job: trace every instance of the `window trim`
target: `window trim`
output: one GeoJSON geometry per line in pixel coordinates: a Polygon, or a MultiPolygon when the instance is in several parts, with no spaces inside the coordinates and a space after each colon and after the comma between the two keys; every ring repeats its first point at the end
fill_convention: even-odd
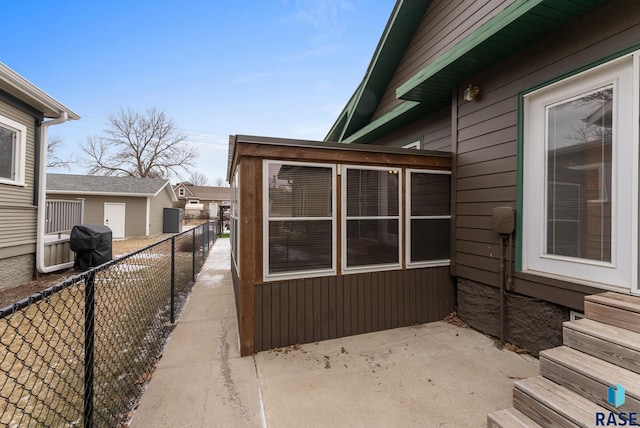
{"type": "Polygon", "coordinates": [[[384,167],[360,165],[345,165],[342,165],[341,202],[341,270],[343,274],[360,273],[364,272],[385,271],[403,269],[403,233],[404,229],[402,212],[403,208],[402,200],[403,192],[402,182],[403,168],[394,166],[384,166],[384,167]],[[348,209],[347,202],[347,171],[350,169],[388,171],[397,171],[398,175],[398,216],[362,216],[350,217],[346,214],[348,209]],[[347,262],[347,220],[373,220],[396,219],[398,220],[398,263],[391,263],[348,267],[347,262]]]}
{"type": "Polygon", "coordinates": [[[406,268],[408,269],[430,267],[451,266],[451,258],[425,261],[411,262],[411,219],[452,219],[451,210],[449,215],[425,216],[411,216],[411,173],[418,173],[446,175],[452,176],[451,171],[424,169],[407,169],[406,172],[405,201],[406,199],[405,218],[406,229],[405,250],[406,268]]]}
{"type": "Polygon", "coordinates": [[[0,177],[0,184],[4,184],[20,186],[25,186],[26,166],[26,147],[27,143],[26,139],[27,135],[27,127],[20,123],[7,117],[0,115],[0,126],[16,134],[16,146],[14,155],[12,160],[15,173],[15,177],[12,179],[4,177],[0,177]]]}
{"type": "Polygon", "coordinates": [[[236,274],[239,279],[241,274],[240,265],[240,258],[239,249],[241,248],[240,241],[240,170],[240,166],[237,166],[236,170],[232,178],[232,182],[230,183],[231,197],[229,213],[229,219],[231,223],[230,232],[230,241],[232,262],[233,262],[236,270],[236,274]]]}
{"type": "MultiPolygon", "coordinates": [[[[632,85],[630,118],[638,117],[639,105],[638,87],[639,75],[639,52],[628,51],[615,55],[522,92],[518,96],[518,127],[517,188],[517,222],[516,247],[516,271],[605,289],[638,291],[638,149],[637,145],[639,132],[637,121],[631,119],[627,122],[621,121],[614,132],[620,133],[620,127],[626,127],[627,133],[614,137],[612,160],[613,182],[618,182],[617,188],[611,192],[618,192],[617,199],[612,208],[612,244],[612,263],[557,256],[544,256],[558,267],[541,267],[535,263],[531,267],[531,261],[542,258],[542,249],[537,256],[532,254],[532,248],[529,242],[536,220],[529,220],[533,215],[529,210],[533,203],[524,199],[535,192],[530,189],[541,189],[542,183],[531,183],[535,174],[526,170],[535,170],[531,157],[532,144],[525,144],[537,130],[527,128],[526,122],[531,123],[531,103],[550,104],[553,97],[559,100],[567,98],[567,94],[577,94],[613,81],[618,85],[621,77],[631,79],[625,83],[632,85]],[[626,194],[620,179],[624,174],[626,181],[632,181],[626,194]],[[628,132],[636,143],[625,146],[623,141],[628,140],[628,132]],[[626,211],[628,215],[626,219],[620,218],[620,213],[626,211]],[[629,60],[632,64],[632,71],[625,65],[629,60]],[[574,266],[572,271],[565,266],[574,266]],[[626,234],[628,238],[619,238],[626,234]],[[585,265],[589,273],[584,272],[585,265]],[[621,143],[614,143],[617,138],[621,143]]],[[[543,236],[533,242],[539,247],[544,241],[543,236]]],[[[626,109],[629,101],[619,100],[623,105],[619,110],[626,109]]],[[[619,99],[626,89],[621,89],[617,95],[619,99]]],[[[536,221],[544,223],[544,218],[536,221]]]]}
{"type": "Polygon", "coordinates": [[[276,159],[264,159],[262,164],[263,168],[262,178],[263,204],[262,202],[263,216],[262,226],[263,230],[263,280],[267,282],[281,280],[296,279],[300,279],[312,277],[337,276],[337,210],[337,165],[334,163],[299,162],[276,159]],[[331,217],[280,217],[274,218],[275,221],[306,220],[331,220],[332,228],[332,242],[331,255],[332,265],[331,269],[322,269],[302,270],[290,272],[269,274],[269,223],[272,219],[269,216],[269,204],[267,203],[269,196],[269,164],[293,165],[297,166],[318,167],[331,169],[332,190],[331,191],[332,213],[331,217]]]}

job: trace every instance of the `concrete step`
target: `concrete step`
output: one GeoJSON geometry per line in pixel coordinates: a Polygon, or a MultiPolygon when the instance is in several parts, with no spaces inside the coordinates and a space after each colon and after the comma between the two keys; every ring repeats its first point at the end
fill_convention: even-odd
{"type": "Polygon", "coordinates": [[[585,317],[589,319],[601,322],[630,330],[636,332],[640,332],[640,298],[638,297],[612,292],[607,292],[599,294],[585,297],[585,317]]]}
{"type": "Polygon", "coordinates": [[[515,408],[498,410],[487,415],[487,428],[531,428],[542,427],[533,420],[515,408]]]}
{"type": "Polygon", "coordinates": [[[636,373],[590,355],[565,346],[562,346],[540,352],[540,374],[544,377],[568,388],[599,405],[605,407],[611,411],[622,412],[640,412],[640,374],[636,373]],[[608,389],[617,383],[622,385],[626,391],[626,402],[617,409],[608,403],[608,389]]]}
{"type": "Polygon", "coordinates": [[[541,426],[548,427],[585,427],[594,426],[596,412],[609,412],[603,407],[598,405],[581,395],[540,376],[514,382],[514,408],[521,412],[541,426]]]}
{"type": "Polygon", "coordinates": [[[571,322],[564,322],[563,327],[563,341],[564,345],[640,374],[640,334],[623,328],[610,325],[589,319],[582,319],[571,322]]]}

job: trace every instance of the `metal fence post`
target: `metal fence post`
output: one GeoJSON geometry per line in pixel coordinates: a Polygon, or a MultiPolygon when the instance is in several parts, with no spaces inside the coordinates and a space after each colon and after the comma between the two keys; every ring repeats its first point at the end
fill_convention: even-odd
{"type": "Polygon", "coordinates": [[[95,318],[94,314],[95,304],[95,270],[91,270],[85,280],[85,317],[84,340],[84,413],[83,417],[84,421],[83,428],[93,428],[93,405],[94,387],[93,383],[94,379],[94,322],[95,318]]]}
{"type": "Polygon", "coordinates": [[[205,226],[203,223],[202,228],[202,265],[200,266],[204,266],[205,258],[205,238],[206,240],[205,233],[205,226]]]}
{"type": "Polygon", "coordinates": [[[171,302],[170,307],[170,320],[171,324],[175,324],[175,236],[172,236],[171,241],[171,271],[170,290],[171,294],[170,298],[171,302]]]}
{"type": "Polygon", "coordinates": [[[195,226],[192,230],[192,282],[195,282],[195,278],[196,274],[195,270],[196,250],[196,229],[195,226]]]}

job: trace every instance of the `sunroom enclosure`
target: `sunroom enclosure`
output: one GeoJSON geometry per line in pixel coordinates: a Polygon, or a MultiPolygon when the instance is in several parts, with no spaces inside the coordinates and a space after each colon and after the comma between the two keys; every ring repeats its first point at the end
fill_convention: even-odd
{"type": "Polygon", "coordinates": [[[231,226],[232,271],[239,323],[242,356],[268,349],[440,320],[451,311],[455,303],[455,286],[449,274],[451,214],[450,208],[451,158],[448,153],[396,148],[231,135],[229,179],[232,187],[231,226]]]}

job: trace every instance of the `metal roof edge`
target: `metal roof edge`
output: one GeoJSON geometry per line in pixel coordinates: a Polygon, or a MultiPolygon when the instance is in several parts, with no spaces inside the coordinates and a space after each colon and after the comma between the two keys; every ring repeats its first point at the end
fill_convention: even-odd
{"type": "MultiPolygon", "coordinates": [[[[337,140],[340,141],[348,134],[349,129],[353,124],[354,118],[363,100],[363,95],[370,86],[373,77],[379,69],[380,66],[379,59],[392,48],[387,46],[390,35],[395,31],[399,31],[397,22],[400,15],[411,6],[419,8],[422,12],[419,16],[415,17],[415,21],[406,31],[414,34],[422,19],[431,1],[417,0],[398,0],[395,5],[381,37],[375,50],[364,77],[345,107],[341,112],[325,138],[327,141],[333,133],[334,136],[343,119],[342,129],[339,130],[340,134],[337,140]]],[[[394,72],[402,58],[406,48],[400,53],[395,52],[398,47],[394,47],[394,72]]],[[[385,79],[386,83],[383,85],[387,88],[394,73],[390,73],[389,77],[385,79]]],[[[407,46],[410,42],[411,38],[407,38],[407,46]]],[[[370,109],[372,115],[375,108],[370,109]]],[[[379,100],[379,98],[376,102],[376,107],[379,100]]]]}
{"type": "Polygon", "coordinates": [[[25,102],[35,107],[44,108],[48,111],[43,111],[46,117],[55,118],[59,117],[61,112],[66,112],[70,120],[79,120],[80,116],[29,81],[0,61],[0,80],[6,82],[10,87],[10,93],[25,102]]]}

